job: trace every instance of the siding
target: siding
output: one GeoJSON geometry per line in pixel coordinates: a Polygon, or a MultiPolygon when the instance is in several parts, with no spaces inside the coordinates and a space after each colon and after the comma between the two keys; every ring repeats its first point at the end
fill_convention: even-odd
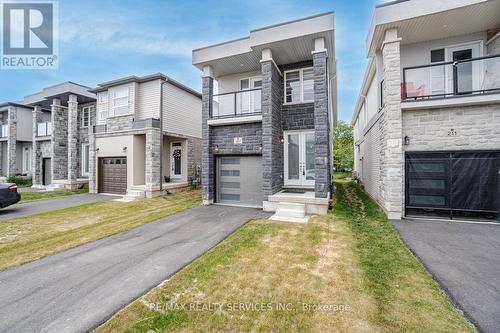
{"type": "Polygon", "coordinates": [[[136,115],[135,119],[139,120],[151,118],[159,119],[160,102],[160,98],[161,80],[155,80],[138,84],[137,95],[136,111],[136,115]]]}
{"type": "Polygon", "coordinates": [[[380,141],[380,135],[379,122],[377,121],[366,134],[363,142],[361,145],[361,156],[358,158],[363,158],[363,162],[359,161],[362,165],[360,170],[361,174],[361,179],[365,187],[365,189],[375,200],[380,202],[380,154],[381,150],[380,141]]]}
{"type": "Polygon", "coordinates": [[[202,137],[201,128],[202,124],[201,99],[167,82],[164,87],[163,96],[164,100],[163,121],[163,130],[172,133],[200,138],[202,137]]]}
{"type": "Polygon", "coordinates": [[[33,133],[33,127],[32,120],[33,118],[31,109],[21,108],[22,107],[17,107],[17,140],[22,141],[32,141],[33,133]]]}

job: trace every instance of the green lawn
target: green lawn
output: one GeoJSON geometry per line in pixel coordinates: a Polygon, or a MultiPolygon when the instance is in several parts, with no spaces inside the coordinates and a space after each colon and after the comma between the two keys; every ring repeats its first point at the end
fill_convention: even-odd
{"type": "Polygon", "coordinates": [[[254,221],[243,226],[227,239],[143,297],[129,305],[95,331],[99,332],[162,332],[171,331],[194,332],[452,332],[474,332],[473,328],[452,305],[424,268],[405,246],[378,207],[355,183],[343,180],[336,183],[335,209],[327,216],[315,217],[306,225],[271,223],[264,220],[254,221]],[[320,309],[311,306],[322,304],[320,309]]]}
{"type": "Polygon", "coordinates": [[[66,250],[73,247],[109,236],[197,206],[201,201],[199,191],[187,191],[176,194],[130,202],[103,201],[25,217],[0,221],[0,271],[9,268],[66,250]]]}
{"type": "Polygon", "coordinates": [[[74,190],[66,190],[44,191],[27,191],[21,192],[21,203],[25,203],[39,200],[50,199],[60,197],[71,196],[69,195],[88,193],[88,189],[78,189],[74,190]]]}

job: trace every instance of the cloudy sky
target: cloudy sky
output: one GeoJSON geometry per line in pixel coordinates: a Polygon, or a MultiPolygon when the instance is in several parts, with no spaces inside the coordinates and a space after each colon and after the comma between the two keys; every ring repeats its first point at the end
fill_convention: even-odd
{"type": "Polygon", "coordinates": [[[59,5],[60,62],[58,70],[0,70],[0,102],[22,100],[23,96],[37,91],[46,86],[66,81],[72,81],[93,87],[99,83],[131,75],[143,75],[162,72],[197,90],[201,90],[200,72],[191,65],[191,50],[208,45],[248,35],[251,29],[333,10],[336,14],[336,54],[338,66],[339,119],[350,120],[362,79],[366,62],[364,43],[374,6],[384,0],[363,0],[349,1],[343,0],[291,1],[283,0],[207,1],[99,0],[60,0],[59,5]]]}

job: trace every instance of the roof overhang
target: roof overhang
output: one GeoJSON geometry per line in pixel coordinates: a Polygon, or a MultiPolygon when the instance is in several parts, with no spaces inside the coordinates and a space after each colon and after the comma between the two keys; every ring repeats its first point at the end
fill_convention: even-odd
{"type": "Polygon", "coordinates": [[[14,102],[7,102],[3,103],[0,103],[0,110],[8,109],[9,106],[18,107],[29,109],[33,109],[33,107],[25,105],[20,103],[14,102]]]}
{"type": "Polygon", "coordinates": [[[25,96],[23,103],[31,106],[38,105],[44,108],[49,108],[53,102],[53,99],[57,98],[61,100],[61,105],[67,104],[70,95],[76,95],[78,103],[83,104],[92,102],[96,100],[95,94],[89,91],[91,89],[88,87],[71,82],[63,83],[45,88],[40,92],[31,95],[25,96]]]}
{"type": "Polygon", "coordinates": [[[364,76],[362,85],[358,99],[352,119],[350,124],[354,125],[360,112],[362,106],[364,102],[369,88],[371,83],[374,78],[376,72],[376,68],[374,58],[370,58],[365,71],[365,76],[364,76]]]}
{"type": "Polygon", "coordinates": [[[500,1],[493,0],[400,0],[384,4],[376,7],[366,41],[366,48],[368,56],[373,56],[381,47],[386,30],[397,28],[402,45],[457,36],[496,29],[500,29],[500,1]]]}
{"type": "Polygon", "coordinates": [[[330,59],[334,60],[334,12],[321,14],[250,31],[250,36],[197,49],[192,51],[193,65],[201,70],[208,65],[212,66],[215,77],[241,72],[260,70],[260,61],[262,57],[262,50],[268,48],[272,50],[274,62],[279,65],[311,60],[314,49],[314,40],[318,38],[324,38],[327,51],[330,59]]]}

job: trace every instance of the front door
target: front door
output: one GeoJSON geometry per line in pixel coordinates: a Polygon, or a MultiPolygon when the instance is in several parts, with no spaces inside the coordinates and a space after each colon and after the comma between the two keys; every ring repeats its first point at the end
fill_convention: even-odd
{"type": "Polygon", "coordinates": [[[285,132],[284,163],[284,170],[285,180],[284,184],[287,186],[301,186],[314,187],[315,174],[314,161],[315,151],[314,153],[315,140],[313,131],[308,131],[306,132],[285,132]]]}
{"type": "Polygon", "coordinates": [[[171,145],[171,178],[175,179],[179,179],[182,178],[182,143],[180,142],[172,142],[171,145]]]}
{"type": "Polygon", "coordinates": [[[42,162],[43,164],[42,168],[43,172],[43,177],[42,181],[43,185],[47,186],[51,184],[51,158],[43,158],[42,162]]]}

